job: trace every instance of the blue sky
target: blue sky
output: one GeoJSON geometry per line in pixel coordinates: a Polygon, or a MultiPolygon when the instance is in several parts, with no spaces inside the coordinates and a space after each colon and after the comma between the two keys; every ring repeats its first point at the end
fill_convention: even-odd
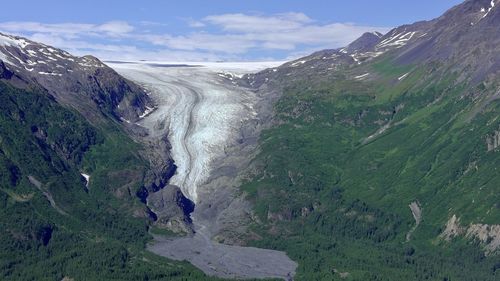
{"type": "Polygon", "coordinates": [[[5,1],[2,5],[3,12],[0,21],[0,31],[23,36],[65,49],[78,55],[93,54],[103,59],[124,60],[200,61],[229,60],[235,61],[254,60],[284,60],[307,54],[316,50],[344,46],[367,31],[379,31],[383,33],[398,25],[435,18],[451,7],[461,2],[460,0],[421,0],[417,1],[379,0],[340,1],[332,0],[249,0],[245,1],[229,0],[184,0],[178,1],[156,0],[92,0],[78,1],[56,0],[23,0],[21,6],[19,1],[5,1]]]}

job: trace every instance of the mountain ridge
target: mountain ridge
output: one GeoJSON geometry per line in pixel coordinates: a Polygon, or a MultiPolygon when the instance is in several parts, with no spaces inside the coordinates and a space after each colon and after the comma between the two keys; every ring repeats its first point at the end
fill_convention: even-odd
{"type": "MultiPolygon", "coordinates": [[[[499,30],[498,1],[468,0],[433,20],[400,26],[383,35],[368,33],[344,48],[320,51],[277,67],[241,77],[230,75],[230,82],[255,91],[264,100],[254,106],[261,118],[244,126],[262,129],[258,148],[248,167],[234,173],[245,178],[239,192],[253,205],[248,214],[250,225],[243,227],[228,222],[217,240],[284,251],[299,263],[296,280],[496,280],[500,271],[498,259],[500,240],[498,177],[499,153],[499,30]]],[[[135,196],[145,201],[148,195],[161,189],[175,171],[175,165],[164,158],[169,150],[167,135],[161,137],[161,143],[142,143],[149,154],[149,168],[137,154],[140,148],[121,130],[127,130],[136,140],[147,137],[147,132],[135,126],[135,122],[155,108],[147,93],[115,75],[93,57],[83,57],[75,61],[80,73],[66,85],[56,85],[65,74],[58,72],[55,55],[76,60],[61,51],[38,48],[43,63],[32,64],[29,41],[12,36],[18,47],[0,46],[0,90],[8,99],[1,116],[4,135],[0,135],[0,161],[3,172],[0,200],[6,211],[1,218],[8,231],[0,233],[4,239],[16,239],[20,245],[50,251],[54,245],[63,248],[65,239],[78,242],[80,252],[85,244],[105,257],[99,235],[112,242],[110,267],[124,279],[206,278],[183,268],[181,274],[166,265],[167,276],[150,264],[156,258],[142,254],[148,231],[159,231],[146,221],[155,217],[135,196]],[[85,105],[91,105],[90,113],[80,107],[81,114],[90,120],[103,115],[119,126],[102,128],[90,125],[67,107],[75,107],[78,101],[63,96],[78,83],[84,83],[85,105]],[[64,232],[66,221],[81,213],[88,216],[73,223],[88,222],[90,231],[75,227],[83,237],[64,232]],[[19,220],[23,213],[36,213],[37,207],[44,213],[20,227],[8,215],[19,220]],[[36,110],[50,113],[39,123],[36,110]],[[98,210],[88,210],[77,203],[79,199],[98,210]],[[162,166],[154,177],[148,169],[157,165],[162,166]],[[138,273],[129,266],[135,262],[142,266],[138,273]],[[77,125],[74,129],[67,125],[61,115],[77,125]],[[118,88],[103,86],[101,82],[112,84],[118,83],[118,88]],[[85,182],[81,173],[91,177],[85,182]],[[8,84],[21,86],[15,90],[8,84]],[[39,102],[31,106],[31,98],[39,102]],[[142,219],[133,220],[123,214],[142,219]]],[[[168,212],[162,224],[181,222],[188,217],[183,208],[170,208],[169,201],[177,201],[191,211],[193,207],[176,188],[154,194],[157,209],[176,212],[176,222],[168,212]]],[[[57,274],[83,274],[75,269],[74,259],[58,252],[62,265],[57,274]]],[[[29,270],[37,260],[32,258],[27,270],[5,266],[20,276],[35,278],[29,270]]],[[[16,245],[0,245],[16,254],[16,262],[22,266],[22,251],[16,245]]],[[[114,275],[97,266],[100,274],[114,275]]]]}
{"type": "Polygon", "coordinates": [[[354,280],[496,280],[498,255],[498,189],[495,183],[499,180],[495,170],[499,158],[494,147],[498,129],[499,49],[498,1],[464,1],[434,20],[396,27],[377,40],[372,36],[366,49],[344,48],[320,51],[273,68],[245,76],[240,83],[255,90],[261,95],[272,94],[276,101],[270,127],[261,134],[260,153],[253,161],[252,178],[241,187],[253,204],[256,215],[248,240],[250,244],[287,251],[299,264],[297,279],[340,280],[339,272],[346,272],[354,280]],[[380,257],[391,261],[391,267],[379,262],[380,257]]]}
{"type": "Polygon", "coordinates": [[[113,70],[93,56],[74,57],[65,51],[20,37],[7,35],[0,33],[0,60],[25,83],[36,83],[47,89],[60,103],[73,107],[90,119],[97,119],[99,112],[112,115],[118,120],[134,122],[143,114],[155,106],[145,91],[133,83],[121,77],[113,70]]]}
{"type": "Polygon", "coordinates": [[[146,131],[134,123],[155,110],[155,105],[144,89],[119,75],[93,56],[76,57],[62,50],[20,37],[0,34],[0,170],[0,220],[3,227],[0,233],[0,258],[2,280],[38,280],[72,278],[83,280],[119,279],[124,280],[179,278],[187,276],[199,280],[215,280],[185,264],[160,261],[145,250],[146,243],[151,239],[151,233],[166,231],[154,223],[158,218],[145,203],[146,196],[163,188],[169,188],[172,195],[163,199],[168,206],[168,218],[181,221],[188,219],[186,212],[190,206],[178,189],[165,186],[175,170],[166,136],[155,142],[148,140],[146,131]]]}

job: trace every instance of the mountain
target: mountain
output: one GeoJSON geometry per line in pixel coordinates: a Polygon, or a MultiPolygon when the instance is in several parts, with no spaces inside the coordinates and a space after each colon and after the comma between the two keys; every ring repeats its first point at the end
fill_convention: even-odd
{"type": "Polygon", "coordinates": [[[278,68],[266,70],[252,77],[253,86],[259,86],[265,78],[273,81],[285,76],[290,80],[303,75],[326,76],[341,66],[354,64],[372,60],[382,55],[394,57],[395,63],[406,65],[415,63],[444,62],[455,67],[461,67],[457,71],[467,68],[472,68],[468,72],[474,71],[472,78],[478,80],[485,79],[484,75],[497,72],[499,67],[499,59],[496,55],[498,50],[497,46],[499,42],[499,13],[496,2],[484,0],[485,1],[467,1],[451,9],[437,19],[401,26],[393,29],[383,36],[379,33],[366,33],[346,47],[332,50],[323,50],[287,63],[278,68]]]}
{"type": "Polygon", "coordinates": [[[143,114],[154,106],[151,100],[143,89],[125,79],[93,56],[75,57],[65,51],[58,49],[20,37],[0,34],[0,59],[4,62],[0,67],[7,74],[2,78],[13,80],[19,86],[35,83],[47,90],[58,102],[66,106],[74,108],[90,120],[98,120],[100,113],[111,115],[116,118],[134,122],[143,114]],[[9,72],[16,73],[8,78],[9,72]]]}
{"type": "MultiPolygon", "coordinates": [[[[212,280],[190,266],[175,262],[167,262],[145,251],[145,245],[151,238],[151,233],[166,232],[154,223],[157,217],[144,202],[149,193],[163,188],[176,169],[170,157],[168,139],[152,142],[148,138],[148,133],[134,123],[151,112],[155,106],[145,90],[122,77],[99,60],[90,56],[76,57],[64,51],[16,36],[0,34],[0,147],[0,263],[2,280],[134,280],[142,279],[195,280],[212,280]]],[[[162,202],[167,208],[162,214],[182,221],[191,205],[176,189],[170,188],[162,202]]]]}
{"type": "Polygon", "coordinates": [[[252,161],[252,178],[241,187],[253,203],[256,216],[246,240],[252,245],[286,251],[299,265],[296,280],[498,280],[500,242],[499,176],[496,170],[500,160],[498,153],[500,75],[499,70],[500,48],[499,1],[469,0],[451,9],[437,19],[397,27],[384,35],[368,33],[344,48],[320,51],[262,72],[244,76],[240,84],[255,89],[260,95],[271,95],[276,102],[269,126],[261,135],[259,155],[252,161]]]}
{"type": "Polygon", "coordinates": [[[155,109],[155,104],[144,89],[121,76],[112,69],[96,58],[92,56],[75,57],[65,51],[20,37],[0,34],[0,68],[3,78],[9,83],[19,88],[28,88],[37,87],[41,88],[58,103],[67,108],[75,109],[94,125],[102,127],[108,123],[117,121],[123,125],[128,134],[134,141],[141,142],[144,147],[142,152],[150,163],[145,179],[145,186],[137,192],[144,202],[148,194],[164,187],[175,171],[175,166],[170,156],[168,139],[164,137],[159,141],[152,141],[147,138],[147,132],[135,123],[144,117],[155,109]]]}
{"type": "MultiPolygon", "coordinates": [[[[145,251],[152,234],[176,244],[173,236],[191,232],[189,213],[196,207],[207,223],[202,230],[217,229],[216,241],[285,251],[299,266],[296,273],[286,274],[295,280],[498,280],[500,272],[500,197],[499,189],[500,141],[499,0],[467,0],[436,19],[397,27],[385,34],[367,33],[344,48],[320,51],[277,67],[241,77],[222,73],[212,75],[221,85],[252,92],[252,118],[238,120],[240,134],[234,146],[223,146],[224,157],[207,180],[210,187],[195,207],[178,188],[167,183],[176,170],[171,156],[166,121],[150,120],[161,135],[154,135],[136,123],[157,108],[146,90],[124,78],[92,56],[74,57],[67,52],[20,37],[0,34],[0,253],[0,275],[6,280],[215,280],[184,262],[169,261],[145,251]],[[233,194],[232,185],[242,184],[233,194]]],[[[185,240],[186,249],[173,248],[205,263],[210,272],[216,272],[219,264],[234,264],[223,260],[208,260],[191,248],[188,241],[199,241],[221,259],[229,257],[211,247],[230,248],[212,242],[206,232],[198,231],[199,240],[185,240]]]]}

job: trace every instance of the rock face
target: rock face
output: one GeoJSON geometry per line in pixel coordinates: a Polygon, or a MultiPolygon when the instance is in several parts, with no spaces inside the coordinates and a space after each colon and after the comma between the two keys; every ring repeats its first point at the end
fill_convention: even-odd
{"type": "Polygon", "coordinates": [[[448,220],[444,232],[439,236],[447,241],[459,236],[463,236],[469,239],[477,239],[484,245],[484,249],[487,255],[488,254],[496,253],[495,252],[500,249],[500,225],[476,224],[471,223],[469,226],[462,226],[460,223],[460,218],[457,218],[455,214],[448,220]]]}
{"type": "Polygon", "coordinates": [[[500,68],[500,59],[497,55],[500,38],[500,12],[498,8],[499,0],[469,0],[451,9],[435,20],[423,23],[421,30],[426,35],[406,48],[399,56],[399,62],[406,63],[432,61],[445,61],[450,64],[455,63],[455,70],[467,70],[466,72],[471,74],[474,81],[483,80],[487,75],[497,72],[500,68]]]}
{"type": "Polygon", "coordinates": [[[491,151],[496,149],[499,145],[500,147],[500,131],[496,130],[491,135],[487,137],[486,141],[487,147],[487,151],[491,151]]]}
{"type": "Polygon", "coordinates": [[[0,79],[10,79],[13,75],[13,73],[7,69],[3,61],[0,61],[0,79]]]}
{"type": "Polygon", "coordinates": [[[461,235],[464,233],[464,229],[460,226],[459,221],[460,220],[454,215],[447,221],[444,232],[440,235],[440,237],[447,241],[449,241],[454,237],[461,235]]]}
{"type": "Polygon", "coordinates": [[[148,205],[157,217],[156,223],[159,227],[166,228],[176,233],[192,233],[192,229],[188,226],[192,223],[188,215],[194,211],[194,203],[185,197],[178,186],[168,185],[160,190],[149,195],[147,199],[148,205]]]}
{"type": "Polygon", "coordinates": [[[485,245],[485,249],[487,253],[492,253],[499,249],[500,249],[500,225],[475,224],[471,224],[467,230],[466,237],[469,238],[474,238],[479,240],[485,245]]]}
{"type": "Polygon", "coordinates": [[[380,40],[383,36],[384,35],[378,32],[368,32],[366,33],[365,33],[360,37],[351,43],[345,48],[341,49],[341,52],[348,53],[356,53],[369,51],[376,46],[376,44],[380,42],[380,40]]]}
{"type": "Polygon", "coordinates": [[[20,37],[0,34],[0,79],[11,79],[14,72],[26,83],[32,83],[37,84],[46,89],[59,103],[76,109],[88,119],[94,122],[98,122],[101,114],[106,114],[125,121],[136,122],[144,112],[153,107],[153,103],[144,90],[119,75],[96,58],[91,56],[76,57],[62,50],[58,49],[20,37]]]}
{"type": "Polygon", "coordinates": [[[170,179],[175,173],[177,168],[171,156],[171,145],[168,139],[168,134],[164,134],[159,138],[151,138],[147,133],[146,135],[142,135],[138,138],[140,142],[142,142],[145,147],[146,156],[149,160],[151,169],[146,176],[145,181],[145,186],[148,192],[155,192],[167,185],[170,179]]]}

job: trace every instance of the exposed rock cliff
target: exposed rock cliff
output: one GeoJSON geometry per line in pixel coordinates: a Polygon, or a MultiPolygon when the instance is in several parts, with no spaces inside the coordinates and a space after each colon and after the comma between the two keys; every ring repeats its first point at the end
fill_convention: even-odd
{"type": "Polygon", "coordinates": [[[457,218],[455,214],[448,220],[444,232],[439,236],[449,242],[452,238],[459,236],[463,236],[469,239],[477,239],[483,244],[486,254],[491,254],[495,252],[500,249],[500,225],[492,225],[477,223],[476,224],[472,223],[467,226],[460,225],[460,218],[457,218]]]}
{"type": "Polygon", "coordinates": [[[185,197],[182,193],[179,187],[173,185],[169,185],[156,192],[150,194],[147,200],[148,205],[155,214],[157,218],[156,223],[157,226],[168,229],[176,233],[192,233],[192,230],[189,226],[191,222],[189,215],[194,209],[194,203],[185,197]]]}

